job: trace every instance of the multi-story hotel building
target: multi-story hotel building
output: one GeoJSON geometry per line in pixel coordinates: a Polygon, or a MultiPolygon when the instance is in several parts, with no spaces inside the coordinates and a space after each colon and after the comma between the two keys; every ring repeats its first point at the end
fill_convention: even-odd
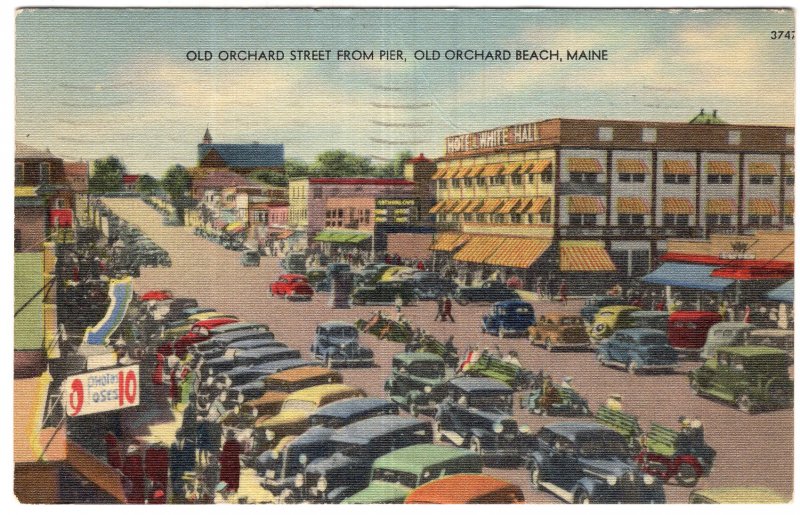
{"type": "Polygon", "coordinates": [[[436,202],[430,210],[440,228],[433,249],[473,268],[499,268],[518,273],[522,270],[551,273],[596,272],[636,277],[650,270],[656,257],[665,250],[667,238],[698,238],[713,233],[746,233],[756,229],[778,229],[793,226],[794,127],[733,125],[701,112],[691,123],[677,123],[601,120],[554,119],[447,137],[445,156],[436,160],[437,169],[431,178],[436,184],[436,202]]]}

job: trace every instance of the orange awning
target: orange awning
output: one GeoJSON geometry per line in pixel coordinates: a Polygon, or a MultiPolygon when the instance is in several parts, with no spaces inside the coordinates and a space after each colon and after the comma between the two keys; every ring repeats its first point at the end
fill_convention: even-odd
{"type": "Polygon", "coordinates": [[[736,174],[736,169],[733,164],[729,161],[710,161],[706,163],[706,173],[712,174],[731,175],[736,174]]]}
{"type": "Polygon", "coordinates": [[[792,200],[785,200],[784,203],[784,215],[789,216],[793,216],[794,210],[794,201],[792,200]]]}
{"type": "Polygon", "coordinates": [[[488,177],[500,175],[504,168],[504,164],[491,164],[486,166],[481,174],[482,177],[488,177]]]}
{"type": "Polygon", "coordinates": [[[448,168],[442,176],[443,179],[449,179],[454,178],[459,169],[457,166],[453,166],[448,168]]]}
{"type": "Polygon", "coordinates": [[[463,178],[467,176],[471,169],[470,167],[459,167],[454,176],[454,178],[463,178]]]}
{"type": "Polygon", "coordinates": [[[617,172],[622,173],[649,173],[649,169],[643,160],[635,159],[616,159],[616,168],[617,172]]]}
{"type": "Polygon", "coordinates": [[[515,162],[517,163],[512,163],[505,165],[502,175],[509,175],[518,172],[522,167],[525,163],[519,162],[515,162]]]}
{"type": "Polygon", "coordinates": [[[457,253],[453,255],[453,259],[460,261],[479,263],[485,263],[485,260],[498,249],[500,245],[505,239],[505,237],[481,235],[472,235],[470,239],[466,243],[457,253]]]}
{"type": "Polygon", "coordinates": [[[691,161],[685,160],[665,160],[663,163],[663,169],[665,174],[691,175],[697,173],[694,165],[691,161]]]}
{"type": "Polygon", "coordinates": [[[451,252],[467,242],[470,236],[462,233],[443,232],[445,233],[438,233],[435,235],[433,244],[430,246],[430,250],[451,252]]]}
{"type": "Polygon", "coordinates": [[[773,216],[778,216],[778,210],[776,205],[771,199],[757,198],[757,199],[748,199],[748,214],[754,215],[773,216]]]}
{"type": "Polygon", "coordinates": [[[578,242],[562,242],[560,248],[560,262],[559,267],[562,272],[615,272],[616,268],[609,255],[602,243],[590,241],[580,241],[578,242]]]}
{"type": "Polygon", "coordinates": [[[751,175],[777,175],[777,169],[774,164],[766,162],[755,162],[749,164],[748,169],[748,173],[751,175]]]}
{"type": "Polygon", "coordinates": [[[484,165],[478,165],[471,167],[469,171],[465,177],[471,178],[479,176],[485,168],[484,165]]]}
{"type": "Polygon", "coordinates": [[[522,173],[539,174],[543,173],[548,170],[551,166],[551,161],[546,159],[536,160],[531,162],[531,168],[526,172],[520,172],[522,173]]]}
{"type": "Polygon", "coordinates": [[[480,206],[481,206],[483,201],[478,199],[474,199],[470,201],[470,203],[464,208],[463,212],[466,213],[473,213],[477,211],[480,206]]]}
{"type": "Polygon", "coordinates": [[[472,201],[468,199],[466,200],[461,200],[459,201],[452,207],[451,212],[456,213],[462,213],[467,206],[472,202],[472,201]]]}
{"type": "Polygon", "coordinates": [[[691,200],[683,198],[669,197],[662,198],[662,209],[664,214],[681,215],[693,215],[695,212],[694,206],[691,200]]]}
{"type": "Polygon", "coordinates": [[[567,158],[568,172],[587,173],[602,173],[603,170],[599,160],[592,158],[567,158]]]}
{"type": "Polygon", "coordinates": [[[549,211],[550,201],[549,197],[540,196],[538,197],[534,197],[530,206],[526,209],[526,213],[534,214],[538,214],[544,211],[549,211]]]}
{"type": "Polygon", "coordinates": [[[736,215],[737,211],[736,202],[732,199],[708,199],[706,202],[706,208],[705,210],[706,214],[715,215],[736,215]]]}
{"type": "Polygon", "coordinates": [[[447,170],[447,168],[445,165],[441,165],[437,167],[437,171],[431,176],[431,180],[436,180],[441,179],[447,170]]]}
{"type": "Polygon", "coordinates": [[[493,213],[497,211],[503,202],[503,199],[485,199],[480,209],[477,210],[477,212],[482,213],[493,213]]]}
{"type": "Polygon", "coordinates": [[[534,264],[545,252],[551,245],[551,240],[546,240],[522,238],[506,238],[499,246],[497,250],[485,260],[486,264],[491,265],[518,268],[528,268],[534,264]]]}
{"type": "Polygon", "coordinates": [[[644,198],[636,197],[621,197],[617,199],[617,211],[621,214],[626,214],[647,215],[650,211],[648,203],[644,198]]]}
{"type": "Polygon", "coordinates": [[[521,199],[516,198],[514,199],[510,199],[504,200],[502,205],[497,212],[504,214],[511,213],[515,206],[520,203],[521,199]]]}
{"type": "Polygon", "coordinates": [[[429,209],[429,213],[434,214],[439,212],[443,209],[447,202],[450,202],[447,200],[440,200],[436,202],[436,204],[429,209]]]}
{"type": "Polygon", "coordinates": [[[600,197],[590,196],[570,196],[568,203],[568,212],[571,214],[601,214],[605,212],[605,208],[600,197]]]}

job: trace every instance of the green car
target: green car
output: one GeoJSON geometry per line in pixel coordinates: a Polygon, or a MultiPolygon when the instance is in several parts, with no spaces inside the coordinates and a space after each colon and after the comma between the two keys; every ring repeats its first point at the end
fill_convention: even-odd
{"type": "Polygon", "coordinates": [[[416,303],[417,298],[413,290],[407,282],[399,281],[389,281],[385,282],[380,282],[370,285],[361,286],[355,289],[351,296],[352,305],[365,305],[369,304],[378,305],[394,305],[397,297],[400,297],[403,306],[411,305],[416,303]]]}
{"type": "Polygon", "coordinates": [[[793,404],[793,384],[789,375],[789,356],[785,351],[769,347],[753,345],[751,346],[725,346],[717,348],[716,357],[708,359],[701,367],[689,373],[690,386],[695,393],[710,396],[733,403],[742,411],[750,413],[760,408],[787,407],[793,404]]]}
{"type": "Polygon", "coordinates": [[[444,360],[440,356],[430,353],[414,352],[397,354],[393,357],[391,375],[384,385],[385,390],[393,402],[399,405],[415,416],[420,413],[430,414],[434,412],[437,404],[442,401],[447,392],[444,360]]]}
{"type": "Polygon", "coordinates": [[[463,473],[480,473],[482,469],[481,459],[476,453],[464,449],[427,444],[418,444],[389,453],[379,458],[373,463],[370,483],[366,488],[343,501],[344,504],[398,504],[403,502],[408,494],[414,489],[433,480],[446,476],[463,473]]]}

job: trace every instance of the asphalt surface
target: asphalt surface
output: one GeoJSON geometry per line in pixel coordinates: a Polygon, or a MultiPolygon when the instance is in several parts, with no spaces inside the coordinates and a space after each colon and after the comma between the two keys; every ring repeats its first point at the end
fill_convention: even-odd
{"type": "MultiPolygon", "coordinates": [[[[543,369],[559,382],[563,376],[572,376],[574,386],[594,410],[612,393],[621,393],[625,411],[638,416],[640,425],[646,430],[652,421],[675,428],[681,415],[699,418],[704,423],[706,440],[718,452],[711,476],[700,480],[697,488],[730,486],[766,486],[789,499],[793,494],[793,408],[749,415],[716,401],[694,396],[688,386],[687,372],[701,364],[697,361],[684,361],[675,374],[647,374],[632,376],[622,370],[599,366],[591,352],[549,352],[530,345],[526,338],[502,339],[481,334],[479,322],[489,305],[452,306],[456,323],[432,321],[437,310],[434,302],[421,302],[416,306],[404,308],[403,313],[415,327],[420,326],[441,340],[454,334],[456,347],[462,352],[469,346],[516,350],[523,365],[534,371],[543,369]]],[[[310,358],[309,349],[317,324],[329,320],[354,321],[359,318],[368,318],[377,308],[392,314],[394,307],[357,306],[347,310],[335,310],[329,307],[329,294],[316,294],[311,302],[291,302],[269,296],[269,284],[282,273],[277,258],[263,257],[260,267],[242,267],[239,262],[240,255],[194,235],[191,228],[162,226],[160,214],[139,200],[115,198],[103,200],[117,215],[137,225],[172,257],[172,268],[144,268],[134,284],[138,293],[153,289],[169,289],[176,295],[196,298],[201,306],[213,307],[222,312],[235,314],[242,320],[267,323],[278,339],[310,358]]],[[[376,368],[341,369],[346,383],[366,389],[369,395],[384,397],[383,385],[389,373],[392,354],[403,351],[403,344],[381,341],[369,335],[362,335],[362,343],[374,350],[376,368]]],[[[549,493],[537,491],[532,487],[525,469],[486,468],[486,473],[517,483],[522,487],[527,503],[559,503],[559,499],[549,493]]],[[[550,301],[533,302],[537,316],[552,312],[577,312],[583,302],[576,299],[564,304],[550,301]]],[[[562,420],[558,417],[543,417],[521,412],[515,393],[515,416],[520,423],[528,424],[534,433],[543,425],[562,420]]],[[[691,489],[671,483],[665,486],[668,503],[686,503],[691,489]]]]}

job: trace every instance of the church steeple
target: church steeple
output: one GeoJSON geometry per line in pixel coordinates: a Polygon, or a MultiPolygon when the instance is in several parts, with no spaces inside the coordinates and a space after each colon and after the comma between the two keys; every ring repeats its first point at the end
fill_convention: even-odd
{"type": "Polygon", "coordinates": [[[211,144],[213,141],[208,127],[207,127],[204,135],[202,140],[202,144],[211,144]]]}

